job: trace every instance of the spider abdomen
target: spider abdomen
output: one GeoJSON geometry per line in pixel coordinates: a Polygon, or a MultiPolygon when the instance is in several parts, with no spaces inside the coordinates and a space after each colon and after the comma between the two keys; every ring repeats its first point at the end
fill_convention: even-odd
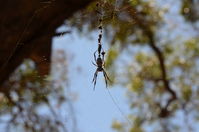
{"type": "Polygon", "coordinates": [[[102,67],[98,67],[97,70],[97,71],[101,72],[99,71],[103,71],[103,68],[102,67]]]}
{"type": "Polygon", "coordinates": [[[97,58],[97,62],[96,62],[98,67],[102,67],[103,63],[101,58],[97,58]]]}

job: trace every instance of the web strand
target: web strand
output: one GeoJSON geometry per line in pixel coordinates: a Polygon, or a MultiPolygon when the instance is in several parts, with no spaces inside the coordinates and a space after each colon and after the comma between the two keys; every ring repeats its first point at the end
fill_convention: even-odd
{"type": "Polygon", "coordinates": [[[125,113],[124,113],[118,104],[113,96],[108,88],[107,87],[108,94],[110,97],[112,101],[122,116],[128,123],[130,127],[133,123],[127,118],[129,117],[126,117],[125,113]]]}

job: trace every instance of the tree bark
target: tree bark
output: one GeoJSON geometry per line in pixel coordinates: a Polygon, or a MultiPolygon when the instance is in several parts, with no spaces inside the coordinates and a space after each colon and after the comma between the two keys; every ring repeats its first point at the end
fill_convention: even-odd
{"type": "MultiPolygon", "coordinates": [[[[49,63],[50,63],[51,50],[52,38],[55,34],[56,29],[63,24],[66,19],[72,16],[74,12],[83,8],[93,0],[53,0],[49,1],[41,0],[0,0],[0,43],[1,41],[0,50],[0,85],[4,84],[3,83],[16,68],[16,67],[20,65],[25,58],[30,58],[35,61],[39,72],[42,76],[48,73],[50,67],[49,63]]],[[[2,92],[5,90],[0,87],[0,91],[2,92]]]]}

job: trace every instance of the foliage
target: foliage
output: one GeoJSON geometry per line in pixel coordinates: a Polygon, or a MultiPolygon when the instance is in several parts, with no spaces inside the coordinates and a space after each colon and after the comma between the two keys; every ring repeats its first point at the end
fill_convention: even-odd
{"type": "Polygon", "coordinates": [[[197,21],[199,18],[198,7],[199,3],[197,1],[191,0],[183,0],[182,5],[181,11],[182,15],[184,15],[185,18],[189,21],[193,22],[197,22],[197,21]]]}
{"type": "MultiPolygon", "coordinates": [[[[4,86],[4,88],[10,88],[9,93],[5,94],[1,94],[0,118],[2,119],[4,118],[6,119],[4,123],[6,131],[14,131],[19,130],[17,131],[44,132],[56,132],[67,131],[65,123],[62,118],[61,113],[58,113],[57,110],[61,110],[63,108],[69,112],[73,112],[68,109],[67,103],[70,103],[70,96],[66,96],[63,85],[67,84],[66,83],[66,72],[65,68],[66,64],[64,56],[62,51],[58,51],[60,52],[56,53],[57,57],[53,59],[54,63],[55,63],[54,67],[52,71],[55,72],[56,70],[56,76],[60,76],[59,81],[52,77],[48,76],[42,77],[37,71],[36,66],[33,61],[29,60],[25,60],[23,64],[16,70],[4,86]],[[60,75],[56,66],[61,64],[64,66],[63,70],[60,75]]],[[[69,121],[67,125],[69,127],[69,121]]],[[[70,119],[70,117],[67,118],[70,119]]]]}
{"type": "MultiPolygon", "coordinates": [[[[198,99],[199,95],[198,82],[199,73],[198,69],[199,61],[199,39],[189,31],[184,31],[182,35],[175,28],[178,24],[169,19],[169,22],[165,20],[170,14],[170,8],[161,4],[165,1],[151,0],[102,0],[97,3],[101,5],[99,10],[103,13],[103,35],[109,44],[110,49],[106,55],[106,67],[111,73],[112,85],[119,84],[125,88],[129,101],[129,105],[131,112],[128,116],[132,124],[115,120],[112,125],[112,128],[119,132],[142,132],[150,130],[155,131],[180,131],[184,130],[191,131],[195,131],[198,124],[199,114],[198,115],[199,105],[198,99]],[[125,56],[130,51],[130,64],[125,64],[123,69],[119,69],[117,63],[118,59],[123,55],[125,56]],[[131,52],[135,47],[136,51],[131,52]],[[165,36],[165,32],[170,34],[165,36]],[[181,123],[175,120],[181,120],[181,123]]],[[[66,98],[62,94],[65,83],[61,82],[58,86],[54,81],[53,85],[49,83],[50,77],[44,78],[40,77],[36,70],[36,67],[32,61],[26,61],[14,74],[6,84],[5,87],[11,90],[7,93],[0,95],[1,104],[0,109],[1,118],[6,115],[9,118],[7,124],[7,130],[11,126],[27,131],[60,131],[65,129],[61,121],[57,117],[55,110],[51,105],[52,102],[57,102],[58,106],[65,102],[66,98]],[[44,114],[39,112],[41,107],[45,107],[48,112],[44,114]]],[[[97,29],[99,13],[95,1],[85,9],[74,15],[71,19],[67,21],[67,24],[86,34],[97,29]]],[[[182,8],[178,9],[176,5],[169,5],[179,10],[175,19],[176,21],[180,15],[181,19],[190,21],[193,23],[180,23],[183,25],[196,26],[198,21],[197,5],[198,3],[192,0],[184,0],[180,2],[182,8]]],[[[62,80],[67,80],[66,76],[61,76],[62,80]]],[[[64,74],[68,71],[60,71],[64,74]]]]}
{"type": "MultiPolygon", "coordinates": [[[[111,46],[107,56],[107,67],[112,74],[113,71],[114,84],[122,83],[120,84],[126,88],[128,98],[131,110],[130,119],[132,120],[133,124],[127,127],[125,124],[118,121],[113,122],[112,128],[120,132],[126,131],[133,132],[146,131],[150,128],[156,131],[181,131],[185,129],[188,131],[195,131],[195,129],[198,124],[198,118],[199,114],[197,112],[199,108],[198,99],[199,95],[197,77],[198,79],[198,48],[199,42],[198,38],[191,34],[188,31],[183,34],[179,35],[175,28],[168,28],[173,22],[166,22],[165,18],[169,15],[172,15],[169,7],[165,7],[161,4],[163,1],[158,2],[154,0],[122,0],[120,1],[110,0],[98,1],[103,12],[103,27],[104,35],[111,46]],[[119,57],[131,49],[131,48],[139,47],[137,51],[131,54],[132,61],[131,64],[125,66],[122,73],[118,72],[116,62],[119,57]],[[183,117],[185,119],[182,124],[173,120],[182,120],[183,117]],[[170,38],[163,33],[168,32],[172,34],[170,38]],[[121,80],[121,74],[125,76],[121,80]],[[180,117],[179,113],[183,113],[180,117]],[[119,46],[119,49],[114,48],[119,46]],[[165,30],[161,32],[162,28],[165,30]],[[184,38],[185,35],[188,38],[184,38]],[[188,120],[192,120],[189,123],[188,120]],[[191,122],[196,122],[192,124],[191,122]]],[[[97,3],[93,3],[85,10],[80,13],[74,15],[68,23],[86,33],[97,29],[97,13],[95,5],[97,3]],[[88,30],[81,30],[86,28],[88,30]]],[[[193,3],[191,3],[187,0],[181,2],[182,9],[177,8],[184,16],[188,20],[198,21],[198,19],[193,11],[193,3]],[[185,11],[189,9],[190,12],[185,11]]],[[[188,24],[181,22],[182,25],[188,24]]],[[[176,14],[179,16],[182,14],[176,14]]]]}

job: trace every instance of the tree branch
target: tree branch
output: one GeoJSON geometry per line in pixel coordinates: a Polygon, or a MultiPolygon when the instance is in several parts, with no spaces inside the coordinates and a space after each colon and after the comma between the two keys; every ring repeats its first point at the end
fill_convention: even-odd
{"type": "Polygon", "coordinates": [[[162,80],[164,84],[165,88],[173,97],[174,98],[176,99],[176,93],[171,89],[169,81],[167,78],[167,75],[165,63],[165,59],[161,50],[156,46],[154,41],[152,35],[149,35],[149,39],[150,39],[149,45],[156,55],[160,64],[160,68],[162,73],[162,80]]]}
{"type": "Polygon", "coordinates": [[[148,32],[147,34],[149,38],[149,45],[152,50],[153,50],[157,57],[159,62],[162,75],[162,80],[164,84],[165,88],[166,91],[170,93],[171,97],[168,99],[167,104],[163,107],[161,107],[160,117],[166,117],[170,114],[168,114],[169,112],[167,108],[168,108],[171,103],[177,99],[177,96],[174,90],[173,91],[170,85],[170,83],[168,79],[167,74],[165,63],[165,59],[163,54],[161,50],[156,46],[154,39],[154,35],[150,32],[150,33],[148,32]]]}
{"type": "Polygon", "coordinates": [[[150,47],[153,51],[157,57],[159,62],[161,72],[161,76],[160,80],[163,82],[165,90],[171,95],[170,99],[168,100],[166,105],[163,108],[161,105],[161,110],[160,114],[167,115],[163,117],[167,117],[169,112],[168,109],[167,109],[170,104],[177,99],[177,96],[174,90],[172,90],[170,84],[169,80],[167,76],[167,73],[165,63],[165,59],[163,54],[161,50],[156,46],[154,38],[155,35],[154,34],[152,30],[151,32],[150,26],[147,21],[143,19],[144,18],[138,16],[137,11],[136,9],[132,8],[130,9],[128,9],[128,11],[131,15],[132,16],[132,20],[134,20],[143,31],[143,34],[147,36],[149,40],[149,45],[150,47]]]}

